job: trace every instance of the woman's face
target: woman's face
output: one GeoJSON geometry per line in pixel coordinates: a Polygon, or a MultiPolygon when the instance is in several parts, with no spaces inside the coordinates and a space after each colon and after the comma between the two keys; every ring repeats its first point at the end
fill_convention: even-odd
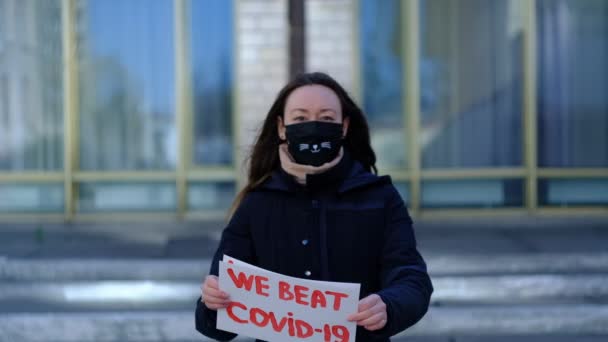
{"type": "Polygon", "coordinates": [[[343,115],[339,98],[330,88],[320,85],[306,85],[293,90],[286,100],[284,111],[284,119],[278,116],[278,134],[281,139],[285,141],[285,125],[295,124],[310,121],[320,121],[338,123],[343,123],[343,135],[346,136],[349,123],[349,117],[344,118],[343,115]]]}

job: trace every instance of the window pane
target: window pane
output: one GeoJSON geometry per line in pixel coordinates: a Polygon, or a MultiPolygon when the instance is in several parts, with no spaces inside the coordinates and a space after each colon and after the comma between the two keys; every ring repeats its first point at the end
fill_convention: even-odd
{"type": "Polygon", "coordinates": [[[400,1],[396,0],[377,1],[373,0],[360,0],[360,10],[361,40],[360,45],[363,98],[363,108],[370,125],[372,144],[378,158],[378,169],[402,168],[406,166],[406,157],[405,124],[403,118],[403,72],[401,45],[400,1]]]}
{"type": "Polygon", "coordinates": [[[60,0],[38,1],[33,0],[17,1],[0,0],[0,86],[0,170],[18,171],[27,170],[61,170],[63,162],[63,93],[62,60],[61,5],[60,0]]]}
{"type": "Polygon", "coordinates": [[[495,180],[490,178],[489,180],[448,180],[426,181],[422,181],[422,206],[425,208],[480,208],[503,207],[514,207],[523,205],[523,181],[518,179],[495,180]]]}
{"type": "Polygon", "coordinates": [[[521,70],[522,36],[522,21],[520,17],[519,1],[491,0],[463,0],[459,1],[423,0],[420,7],[421,13],[420,41],[421,47],[420,65],[421,83],[421,124],[420,141],[422,152],[422,166],[426,168],[441,168],[518,166],[522,164],[522,132],[521,128],[522,104],[522,74],[521,70]]]}
{"type": "Polygon", "coordinates": [[[150,211],[163,210],[167,211],[176,209],[176,192],[174,183],[122,183],[99,182],[95,183],[85,183],[79,185],[79,192],[78,211],[83,212],[116,211],[150,211]]]}
{"type": "Polygon", "coordinates": [[[188,198],[189,208],[193,210],[225,210],[230,207],[235,196],[235,184],[232,182],[210,182],[206,183],[194,183],[190,184],[188,192],[188,198]]]}
{"type": "Polygon", "coordinates": [[[608,179],[558,179],[554,180],[539,180],[539,202],[543,205],[570,206],[591,205],[608,205],[608,179]]]}
{"type": "Polygon", "coordinates": [[[191,30],[194,113],[194,130],[193,163],[207,165],[231,165],[233,160],[232,121],[232,98],[231,94],[233,86],[232,59],[233,53],[233,20],[232,1],[220,0],[199,0],[192,2],[191,30]]]}
{"type": "Polygon", "coordinates": [[[78,17],[80,96],[80,167],[85,170],[128,170],[171,169],[176,166],[176,132],[174,110],[174,74],[173,1],[167,0],[148,1],[142,0],[80,0],[78,4],[78,17]]]}
{"type": "Polygon", "coordinates": [[[608,167],[608,7],[608,0],[541,0],[537,2],[538,8],[538,144],[538,161],[540,166],[549,167],[608,167]]]}
{"type": "Polygon", "coordinates": [[[7,39],[5,31],[5,22],[7,21],[6,14],[6,1],[2,0],[1,2],[0,0],[0,53],[2,52],[4,48],[3,44],[5,39],[7,39]]]}
{"type": "Polygon", "coordinates": [[[409,201],[409,194],[410,196],[409,190],[410,192],[409,183],[407,182],[397,182],[393,184],[399,193],[403,201],[408,205],[409,201]]]}
{"type": "Polygon", "coordinates": [[[15,212],[62,212],[64,209],[64,189],[63,184],[0,184],[0,213],[15,212]]]}

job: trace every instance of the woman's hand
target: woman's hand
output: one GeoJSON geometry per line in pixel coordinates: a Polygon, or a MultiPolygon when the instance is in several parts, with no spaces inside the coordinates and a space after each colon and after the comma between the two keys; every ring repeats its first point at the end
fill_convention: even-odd
{"type": "Polygon", "coordinates": [[[213,275],[208,275],[201,286],[201,301],[205,304],[208,309],[215,310],[225,308],[229,305],[230,301],[229,299],[229,295],[223,291],[219,289],[218,281],[218,277],[213,275]]]}
{"type": "Polygon", "coordinates": [[[347,317],[348,321],[353,321],[357,323],[357,325],[361,326],[370,331],[382,329],[387,324],[387,316],[386,305],[378,294],[372,294],[360,300],[358,306],[358,312],[347,317]]]}

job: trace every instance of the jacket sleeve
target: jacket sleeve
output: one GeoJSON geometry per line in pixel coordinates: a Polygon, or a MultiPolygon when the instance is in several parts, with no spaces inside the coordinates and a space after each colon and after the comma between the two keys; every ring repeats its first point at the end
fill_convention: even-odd
{"type": "Polygon", "coordinates": [[[380,337],[390,337],[410,327],[420,320],[427,312],[433,290],[431,281],[428,275],[425,262],[417,250],[415,237],[412,226],[412,221],[402,200],[395,188],[391,185],[392,194],[387,208],[386,227],[384,241],[383,254],[381,260],[381,289],[378,293],[386,305],[388,318],[385,327],[372,333],[380,337]]]}
{"type": "MultiPolygon", "coordinates": [[[[218,276],[219,270],[219,262],[225,254],[248,263],[255,264],[255,255],[250,232],[249,218],[251,195],[247,195],[223,231],[219,245],[214,255],[210,268],[209,274],[218,276]]],[[[238,335],[236,334],[217,329],[216,327],[217,317],[217,311],[207,308],[205,304],[201,302],[201,298],[198,297],[195,313],[195,320],[196,330],[209,338],[221,341],[230,341],[238,335]]]]}

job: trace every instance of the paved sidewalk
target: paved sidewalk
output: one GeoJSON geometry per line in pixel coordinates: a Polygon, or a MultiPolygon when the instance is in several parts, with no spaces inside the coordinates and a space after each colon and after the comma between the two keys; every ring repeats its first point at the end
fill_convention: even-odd
{"type": "MultiPolygon", "coordinates": [[[[193,310],[201,278],[205,274],[220,237],[223,221],[207,222],[35,224],[0,224],[0,341],[21,342],[86,342],[182,342],[207,341],[193,330],[193,310]]],[[[608,215],[604,217],[510,217],[486,219],[458,219],[416,220],[415,228],[419,247],[426,260],[435,288],[429,313],[413,328],[393,339],[397,342],[497,342],[516,341],[596,342],[608,340],[608,215]]],[[[238,341],[253,341],[239,337],[238,341]]]]}
{"type": "MultiPolygon", "coordinates": [[[[210,258],[215,250],[223,227],[225,223],[221,221],[207,222],[125,223],[91,224],[84,223],[70,224],[14,224],[0,223],[0,257],[47,259],[78,258],[116,258],[120,259],[131,258],[176,259],[210,258]]],[[[489,255],[507,253],[583,253],[608,251],[608,214],[604,216],[570,218],[548,217],[509,217],[486,219],[459,219],[419,220],[414,224],[419,247],[423,255],[461,254],[489,255]]]]}

